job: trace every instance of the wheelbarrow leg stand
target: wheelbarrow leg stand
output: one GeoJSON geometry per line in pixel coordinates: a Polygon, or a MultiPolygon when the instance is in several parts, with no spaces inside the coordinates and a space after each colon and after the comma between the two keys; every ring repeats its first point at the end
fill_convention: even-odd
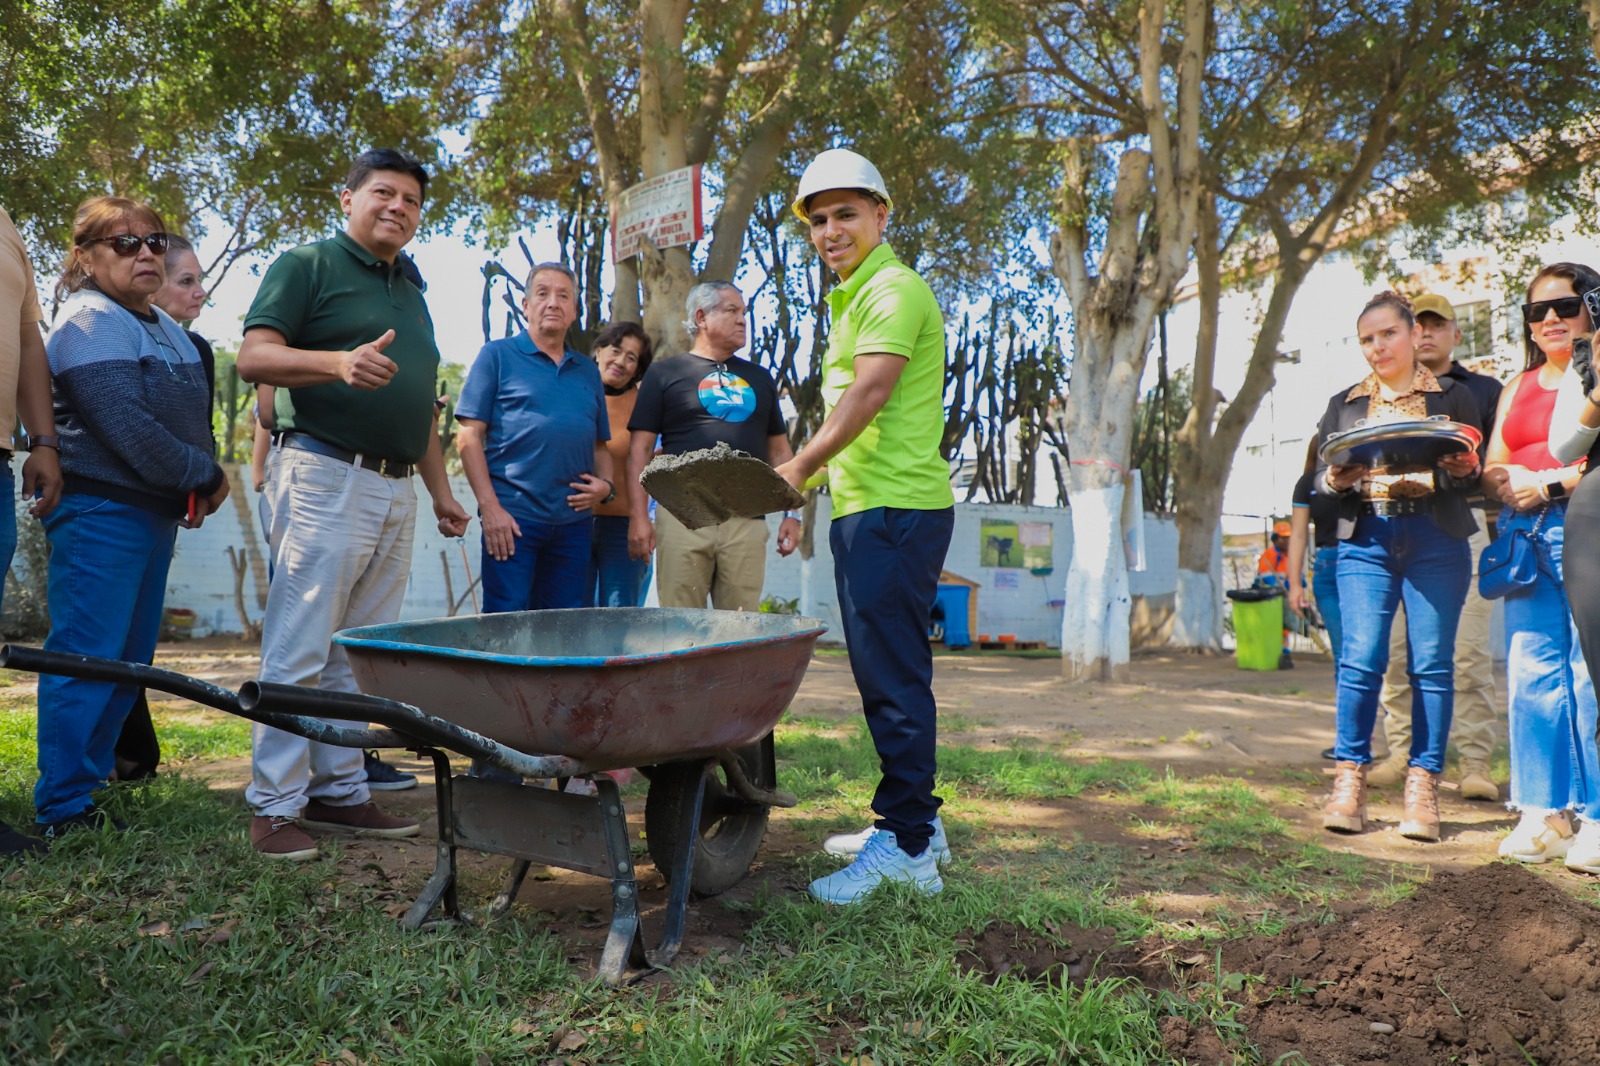
{"type": "Polygon", "coordinates": [[[455,834],[452,814],[454,807],[451,766],[447,754],[434,748],[420,748],[415,751],[432,759],[435,779],[438,829],[435,870],[423,887],[417,899],[402,920],[402,927],[409,930],[419,929],[442,900],[444,906],[444,918],[453,921],[464,920],[457,898],[457,874],[455,834]]]}
{"type": "Polygon", "coordinates": [[[625,815],[617,785],[609,775],[597,774],[593,779],[604,816],[606,843],[615,875],[611,878],[613,910],[611,925],[599,966],[599,975],[608,986],[622,983],[629,968],[637,971],[670,966],[683,941],[692,872],[694,843],[697,837],[703,791],[703,776],[692,803],[684,804],[678,839],[686,842],[675,860],[661,938],[657,948],[645,951],[638,907],[638,886],[634,876],[625,815]]]}

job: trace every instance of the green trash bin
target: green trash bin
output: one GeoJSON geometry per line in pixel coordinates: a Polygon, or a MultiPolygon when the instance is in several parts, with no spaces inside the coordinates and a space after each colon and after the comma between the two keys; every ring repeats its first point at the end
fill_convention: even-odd
{"type": "Polygon", "coordinates": [[[1284,589],[1253,587],[1228,591],[1227,595],[1233,602],[1233,620],[1237,646],[1236,653],[1238,668],[1246,670],[1273,671],[1278,669],[1282,648],[1284,589]]]}

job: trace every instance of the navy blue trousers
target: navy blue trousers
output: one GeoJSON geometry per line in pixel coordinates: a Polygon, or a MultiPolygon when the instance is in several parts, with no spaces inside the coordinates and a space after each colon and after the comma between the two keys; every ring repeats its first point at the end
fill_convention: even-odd
{"type": "Polygon", "coordinates": [[[880,761],[881,779],[873,800],[877,828],[894,832],[901,848],[912,857],[925,851],[941,801],[935,796],[937,711],[932,689],[932,653],[928,638],[928,623],[954,524],[954,508],[931,510],[875,508],[834,519],[830,531],[840,612],[851,668],[880,761]]]}

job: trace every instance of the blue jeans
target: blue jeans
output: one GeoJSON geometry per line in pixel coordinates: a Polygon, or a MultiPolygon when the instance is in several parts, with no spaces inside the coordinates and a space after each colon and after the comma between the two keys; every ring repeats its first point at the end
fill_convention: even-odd
{"type": "MultiPolygon", "coordinates": [[[[521,515],[514,516],[522,533],[514,542],[515,553],[503,562],[495,560],[484,545],[481,557],[484,613],[498,613],[531,610],[581,608],[592,606],[593,584],[589,572],[593,521],[591,516],[561,526],[538,522],[521,515]]],[[[473,775],[495,780],[516,781],[516,776],[473,759],[470,770],[473,775]]]]}
{"type": "MultiPolygon", "coordinates": [[[[1600,757],[1596,737],[1600,721],[1595,692],[1578,639],[1561,576],[1566,505],[1553,505],[1539,530],[1536,542],[1544,563],[1533,586],[1504,598],[1504,617],[1508,643],[1507,666],[1512,809],[1572,809],[1586,820],[1600,816],[1600,757]]],[[[1499,525],[1501,538],[1518,529],[1532,533],[1540,513],[1508,511],[1501,514],[1499,525]]]]}
{"type": "Polygon", "coordinates": [[[574,522],[558,525],[537,522],[520,515],[515,515],[521,534],[514,542],[514,554],[504,561],[496,561],[485,546],[482,552],[483,609],[485,613],[588,607],[593,586],[585,587],[589,572],[592,518],[586,516],[574,522]]]}
{"type": "Polygon", "coordinates": [[[2,465],[7,488],[4,493],[4,500],[0,507],[0,605],[3,605],[4,579],[9,570],[17,547],[16,486],[9,460],[2,465]]]}
{"type": "MultiPolygon", "coordinates": [[[[68,493],[43,522],[51,546],[48,597],[52,626],[45,649],[150,664],[157,641],[177,522],[142,509],[88,494],[68,493]]],[[[34,793],[38,822],[45,825],[80,813],[92,805],[91,791],[104,785],[112,769],[114,748],[124,721],[139,691],[138,686],[87,681],[45,674],[38,681],[38,782],[34,793]]]]}
{"type": "Polygon", "coordinates": [[[954,508],[928,511],[892,508],[876,508],[834,519],[829,530],[841,619],[853,674],[883,773],[873,801],[877,827],[895,832],[899,846],[909,855],[918,856],[926,849],[941,801],[935,795],[937,710],[932,688],[932,652],[926,628],[954,526],[954,508]]]}
{"type": "Polygon", "coordinates": [[[1398,603],[1404,602],[1409,646],[1413,733],[1409,764],[1436,773],[1442,772],[1454,697],[1453,653],[1457,626],[1471,575],[1468,541],[1447,535],[1429,514],[1393,517],[1366,515],[1359,518],[1353,536],[1339,545],[1337,577],[1343,629],[1337,688],[1336,759],[1364,764],[1371,762],[1371,737],[1388,660],[1389,635],[1398,603]]]}
{"type": "Polygon", "coordinates": [[[1325,624],[1332,656],[1337,665],[1342,645],[1342,622],[1337,577],[1338,545],[1316,548],[1313,565],[1312,586],[1318,610],[1325,624]]]}
{"type": "Polygon", "coordinates": [[[629,555],[628,538],[630,519],[626,516],[596,515],[593,524],[588,586],[594,592],[593,607],[635,607],[643,605],[652,567],[651,559],[635,560],[629,555]]]}

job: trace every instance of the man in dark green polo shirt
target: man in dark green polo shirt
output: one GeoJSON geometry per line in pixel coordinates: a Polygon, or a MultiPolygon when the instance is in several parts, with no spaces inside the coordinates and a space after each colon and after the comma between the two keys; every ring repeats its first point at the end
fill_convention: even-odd
{"type": "MultiPolygon", "coordinates": [[[[273,575],[263,627],[260,680],[356,692],[347,658],[330,638],[339,629],[397,620],[409,573],[417,508],[410,475],[418,472],[431,496],[440,531],[463,536],[469,519],[450,491],[434,419],[435,382],[440,359],[423,294],[395,262],[417,229],[428,175],[418,161],[393,149],[374,149],[358,157],[339,200],[347,219],[344,233],[285,253],[270,267],[248,314],[237,369],[246,380],[275,386],[276,468],[269,484],[273,575]]],[[[316,844],[303,828],[389,837],[416,836],[416,820],[389,815],[371,804],[360,751],[315,742],[258,724],[253,730],[252,844],[264,856],[293,860],[315,858],[316,844]]]]}

